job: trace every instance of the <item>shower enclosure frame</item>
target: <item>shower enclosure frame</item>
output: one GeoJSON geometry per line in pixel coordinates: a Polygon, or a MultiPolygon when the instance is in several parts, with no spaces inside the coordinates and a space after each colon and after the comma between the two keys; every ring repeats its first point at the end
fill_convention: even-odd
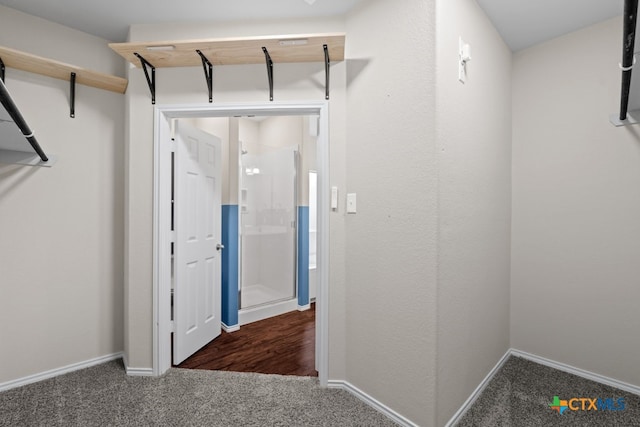
{"type": "Polygon", "coordinates": [[[170,247],[172,236],[170,224],[171,207],[171,120],[184,118],[255,116],[314,115],[319,116],[319,131],[317,141],[318,203],[318,285],[316,301],[316,365],[319,377],[319,382],[322,387],[328,387],[329,293],[329,186],[329,105],[327,101],[313,101],[309,102],[278,102],[238,104],[202,104],[158,105],[154,106],[154,159],[153,182],[154,187],[153,214],[153,311],[153,352],[152,375],[159,376],[166,372],[171,366],[171,341],[172,326],[170,301],[171,295],[171,262],[170,247]]]}
{"type": "MultiPolygon", "coordinates": [[[[243,226],[243,214],[242,207],[243,201],[242,190],[243,176],[244,167],[242,164],[242,158],[245,153],[241,146],[240,166],[238,177],[240,185],[238,198],[240,207],[238,223],[239,229],[239,240],[238,299],[239,315],[240,319],[239,324],[243,326],[242,315],[243,309],[245,313],[258,310],[262,307],[269,306],[276,304],[296,301],[292,306],[298,307],[297,301],[298,293],[298,257],[300,256],[297,241],[297,237],[299,224],[298,211],[298,198],[299,188],[298,179],[300,164],[300,147],[294,147],[290,146],[293,150],[294,158],[292,188],[293,200],[292,207],[294,214],[293,222],[295,223],[292,239],[293,257],[292,265],[293,281],[292,285],[293,289],[293,296],[281,299],[244,307],[242,306],[243,282],[245,273],[243,264],[245,261],[242,251],[245,243],[240,232],[243,226]]],[[[258,320],[264,317],[258,316],[258,320]]],[[[249,323],[255,320],[250,319],[249,323]]]]}

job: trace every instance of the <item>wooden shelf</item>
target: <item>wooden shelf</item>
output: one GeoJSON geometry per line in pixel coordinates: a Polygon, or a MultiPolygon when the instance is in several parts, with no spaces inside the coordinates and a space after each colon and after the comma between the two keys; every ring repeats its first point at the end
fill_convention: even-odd
{"type": "Polygon", "coordinates": [[[9,48],[0,46],[0,59],[4,62],[5,66],[29,72],[69,81],[71,72],[76,73],[76,83],[119,93],[124,93],[127,86],[127,80],[123,78],[90,70],[72,65],[26,53],[9,48]]]}
{"type": "Polygon", "coordinates": [[[294,35],[242,38],[149,42],[114,43],[108,44],[111,48],[137,67],[141,67],[140,61],[134,54],[138,53],[154,67],[179,67],[202,66],[201,58],[195,51],[200,50],[213,65],[257,64],[266,62],[262,47],[266,47],[274,64],[281,63],[308,62],[325,62],[323,45],[327,45],[331,62],[344,61],[345,33],[333,33],[329,34],[294,35]]]}

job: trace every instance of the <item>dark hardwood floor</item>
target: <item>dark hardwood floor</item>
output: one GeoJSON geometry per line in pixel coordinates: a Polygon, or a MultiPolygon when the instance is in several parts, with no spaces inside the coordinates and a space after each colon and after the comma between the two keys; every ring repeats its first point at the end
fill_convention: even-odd
{"type": "Polygon", "coordinates": [[[250,372],[273,374],[307,376],[318,376],[315,367],[315,304],[311,304],[311,309],[303,312],[295,311],[261,321],[242,326],[239,331],[230,333],[222,332],[220,336],[201,349],[178,366],[180,368],[250,372]]]}

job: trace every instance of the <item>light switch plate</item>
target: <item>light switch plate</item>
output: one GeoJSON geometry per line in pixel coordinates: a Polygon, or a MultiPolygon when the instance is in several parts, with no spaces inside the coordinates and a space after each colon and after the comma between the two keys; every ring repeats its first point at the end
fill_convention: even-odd
{"type": "Polygon", "coordinates": [[[346,209],[347,213],[351,214],[355,214],[356,212],[356,193],[348,193],[347,196],[346,209]]]}

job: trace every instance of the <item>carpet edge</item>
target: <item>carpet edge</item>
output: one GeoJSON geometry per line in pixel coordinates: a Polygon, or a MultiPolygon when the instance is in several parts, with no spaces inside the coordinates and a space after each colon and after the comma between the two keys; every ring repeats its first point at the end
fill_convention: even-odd
{"type": "Polygon", "coordinates": [[[401,426],[406,427],[419,427],[418,424],[413,423],[412,421],[387,406],[350,383],[343,380],[328,380],[327,388],[344,390],[351,394],[363,402],[368,406],[376,410],[401,426]]]}
{"type": "Polygon", "coordinates": [[[30,375],[20,378],[2,383],[0,383],[0,393],[11,389],[20,387],[73,372],[123,358],[123,352],[118,352],[75,363],[65,366],[30,375]]]}
{"type": "Polygon", "coordinates": [[[516,357],[518,357],[552,368],[589,380],[625,391],[640,396],[640,386],[635,385],[589,371],[566,364],[549,359],[516,349],[510,349],[510,354],[516,357]]]}
{"type": "Polygon", "coordinates": [[[452,427],[459,421],[478,398],[490,382],[506,362],[512,354],[512,349],[508,349],[507,351],[500,359],[484,378],[476,388],[462,405],[445,425],[445,427],[452,427]]]}

